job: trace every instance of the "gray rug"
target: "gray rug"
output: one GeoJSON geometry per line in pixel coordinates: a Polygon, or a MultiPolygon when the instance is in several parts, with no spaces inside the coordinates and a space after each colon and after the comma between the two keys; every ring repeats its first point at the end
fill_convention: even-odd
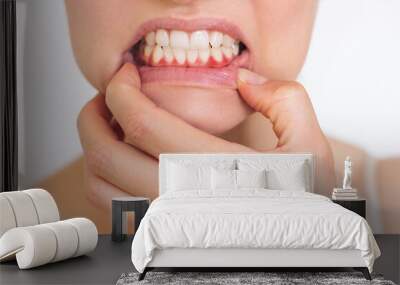
{"type": "Polygon", "coordinates": [[[116,285],[131,285],[138,284],[142,285],[149,284],[155,284],[159,285],[168,284],[174,285],[193,284],[211,284],[215,285],[220,284],[224,285],[243,284],[262,284],[273,285],[280,284],[284,285],[311,284],[345,285],[346,284],[363,284],[396,285],[392,281],[384,280],[382,276],[378,275],[372,275],[373,281],[366,280],[360,272],[320,272],[316,273],[308,272],[148,272],[144,280],[138,281],[138,273],[134,273],[122,274],[116,285]]]}

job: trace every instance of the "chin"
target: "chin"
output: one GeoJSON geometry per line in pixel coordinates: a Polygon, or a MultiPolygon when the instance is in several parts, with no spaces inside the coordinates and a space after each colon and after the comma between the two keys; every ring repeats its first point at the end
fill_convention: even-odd
{"type": "Polygon", "coordinates": [[[232,129],[244,120],[252,111],[241,98],[236,89],[220,87],[209,88],[188,86],[181,86],[177,85],[152,82],[154,83],[147,83],[142,85],[142,91],[159,107],[171,113],[185,121],[191,125],[208,133],[216,135],[222,134],[232,129]]]}

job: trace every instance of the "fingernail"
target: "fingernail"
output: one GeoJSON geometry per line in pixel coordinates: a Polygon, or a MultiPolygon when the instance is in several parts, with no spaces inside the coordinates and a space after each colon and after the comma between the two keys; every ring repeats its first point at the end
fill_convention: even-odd
{"type": "Polygon", "coordinates": [[[267,80],[266,78],[262,76],[248,70],[247,69],[239,68],[238,72],[238,76],[239,80],[248,84],[259,85],[260,85],[264,84],[267,80]]]}

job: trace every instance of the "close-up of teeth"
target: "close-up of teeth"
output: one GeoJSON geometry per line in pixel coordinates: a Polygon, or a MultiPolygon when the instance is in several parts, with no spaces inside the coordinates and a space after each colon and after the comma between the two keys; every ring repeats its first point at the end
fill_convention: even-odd
{"type": "Polygon", "coordinates": [[[162,29],[147,33],[139,45],[139,57],[146,65],[155,66],[198,66],[219,67],[228,65],[235,57],[239,55],[240,42],[228,35],[217,31],[212,31],[200,30],[189,33],[184,31],[173,30],[169,31],[162,29]]]}

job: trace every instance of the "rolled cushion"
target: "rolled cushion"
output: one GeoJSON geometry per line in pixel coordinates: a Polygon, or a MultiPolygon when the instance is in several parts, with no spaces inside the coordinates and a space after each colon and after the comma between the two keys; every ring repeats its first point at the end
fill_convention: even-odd
{"type": "Polygon", "coordinates": [[[79,241],[78,242],[78,247],[74,255],[74,257],[82,255],[94,250],[97,244],[98,240],[98,234],[97,229],[94,223],[88,219],[84,218],[72,218],[74,219],[65,220],[65,222],[71,224],[76,230],[78,234],[79,241]]]}
{"type": "Polygon", "coordinates": [[[17,263],[20,269],[27,269],[42,265],[47,263],[54,262],[85,254],[91,251],[96,247],[98,238],[97,230],[93,222],[85,218],[77,218],[63,221],[26,227],[20,227],[9,230],[0,238],[0,261],[6,260],[16,254],[17,263]]]}
{"type": "Polygon", "coordinates": [[[36,209],[30,196],[22,191],[15,191],[11,192],[4,192],[0,194],[6,198],[9,202],[14,214],[16,222],[16,227],[22,227],[35,225],[39,223],[38,216],[36,209]]]}
{"type": "Polygon", "coordinates": [[[58,209],[55,201],[49,192],[42,189],[28,189],[30,190],[5,192],[0,193],[0,211],[1,215],[0,226],[0,237],[8,230],[15,227],[31,226],[33,225],[59,221],[60,218],[58,209]]]}
{"type": "Polygon", "coordinates": [[[0,237],[8,230],[17,227],[16,222],[13,210],[8,199],[1,195],[0,196],[0,237]]]}
{"type": "Polygon", "coordinates": [[[50,262],[55,255],[57,247],[57,240],[52,230],[41,225],[34,226],[13,228],[5,233],[0,240],[0,260],[7,259],[16,254],[17,263],[20,269],[26,269],[42,265],[50,262]]]}
{"type": "Polygon", "coordinates": [[[42,226],[50,228],[56,236],[57,246],[56,252],[54,258],[50,261],[55,262],[69,258],[75,255],[78,248],[78,242],[79,240],[78,233],[75,229],[71,224],[64,221],[57,222],[45,224],[42,226]]]}
{"type": "Polygon", "coordinates": [[[33,202],[39,219],[39,224],[41,224],[59,221],[60,220],[58,208],[55,201],[49,192],[42,189],[29,189],[22,192],[29,195],[33,202]]]}

